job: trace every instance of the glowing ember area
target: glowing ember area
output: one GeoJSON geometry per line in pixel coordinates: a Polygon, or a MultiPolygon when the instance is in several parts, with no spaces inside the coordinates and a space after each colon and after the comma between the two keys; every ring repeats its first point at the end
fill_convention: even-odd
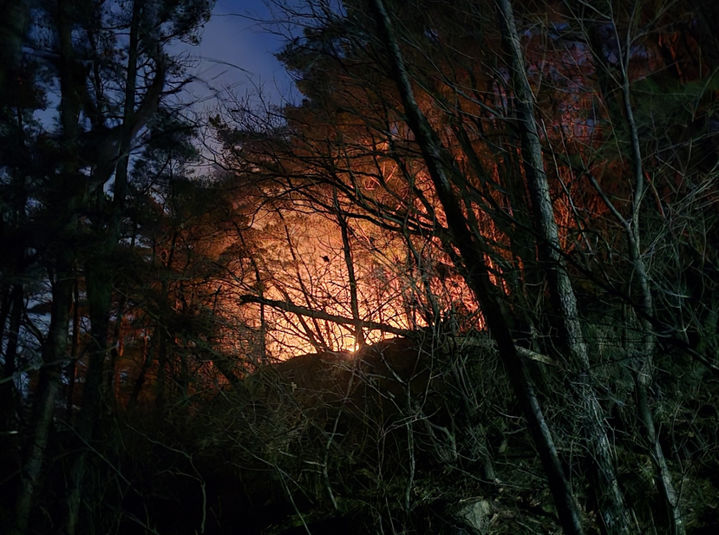
{"type": "MultiPolygon", "coordinates": [[[[262,235],[260,245],[251,259],[239,260],[228,267],[238,279],[237,287],[226,285],[221,293],[221,306],[228,317],[240,317],[247,327],[246,333],[266,336],[263,345],[266,356],[283,359],[299,354],[328,350],[353,352],[363,343],[374,343],[430,324],[435,309],[440,315],[440,319],[481,327],[471,294],[446,257],[429,242],[413,245],[413,249],[422,251],[419,263],[403,238],[380,232],[370,224],[354,221],[346,226],[347,240],[343,239],[340,221],[333,215],[285,208],[281,211],[264,210],[250,231],[262,235]],[[356,315],[353,311],[353,292],[356,297],[356,315]],[[358,324],[362,330],[359,341],[357,330],[358,324]]],[[[245,350],[257,352],[258,342],[255,338],[245,350]]]]}

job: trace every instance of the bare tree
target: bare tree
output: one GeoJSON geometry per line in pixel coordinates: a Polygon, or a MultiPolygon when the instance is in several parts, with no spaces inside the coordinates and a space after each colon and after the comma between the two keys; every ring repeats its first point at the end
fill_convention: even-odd
{"type": "MultiPolygon", "coordinates": [[[[445,167],[452,161],[442,146],[428,121],[417,105],[390,17],[381,0],[375,0],[372,4],[381,34],[387,44],[390,61],[409,124],[416,137],[443,208],[455,243],[460,252],[463,264],[461,268],[474,292],[483,312],[490,331],[497,342],[500,354],[505,361],[515,393],[521,402],[533,437],[540,454],[563,526],[567,533],[582,533],[581,520],[573,494],[562,469],[551,432],[546,423],[523,362],[519,357],[508,327],[510,321],[503,312],[496,290],[489,280],[488,270],[477,242],[477,237],[472,235],[454,193],[445,167]]],[[[452,174],[460,174],[459,170],[452,169],[452,174]]]]}

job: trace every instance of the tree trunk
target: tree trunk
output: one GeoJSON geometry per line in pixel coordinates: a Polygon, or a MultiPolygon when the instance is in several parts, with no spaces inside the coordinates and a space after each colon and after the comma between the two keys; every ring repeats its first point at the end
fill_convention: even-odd
{"type": "MultiPolygon", "coordinates": [[[[126,200],[129,161],[132,139],[156,108],[165,80],[165,66],[161,57],[155,57],[157,64],[153,80],[139,105],[136,105],[137,91],[138,59],[140,50],[140,25],[144,2],[133,1],[127,53],[127,68],[125,79],[123,119],[119,147],[99,159],[94,179],[102,185],[114,172],[113,197],[111,205],[107,206],[103,189],[99,188],[97,193],[98,213],[103,214],[109,209],[109,216],[95,223],[98,240],[97,253],[86,262],[86,279],[91,325],[91,349],[83,396],[83,406],[78,420],[77,429],[80,439],[88,442],[92,440],[102,401],[103,376],[108,349],[109,320],[112,301],[113,285],[116,271],[114,254],[121,236],[121,226],[126,200]]],[[[85,469],[85,451],[78,455],[72,470],[68,506],[67,535],[74,535],[78,520],[78,509],[82,499],[82,487],[85,469]]]]}
{"type": "MultiPolygon", "coordinates": [[[[300,288],[307,307],[313,308],[312,295],[306,285],[300,269],[300,260],[296,252],[295,247],[290,232],[289,227],[280,210],[278,208],[277,213],[283,224],[284,229],[289,251],[291,256],[297,282],[300,288]]],[[[317,318],[309,316],[312,323],[312,329],[302,316],[298,316],[298,320],[310,343],[318,354],[324,351],[331,350],[331,338],[325,339],[322,335],[322,330],[317,318]]],[[[282,288],[277,288],[287,301],[290,301],[290,295],[282,288]]]]}
{"type": "MultiPolygon", "coordinates": [[[[12,431],[17,424],[16,410],[18,395],[13,377],[17,370],[17,364],[16,360],[20,329],[24,310],[24,303],[23,286],[15,283],[12,287],[9,298],[9,322],[7,334],[7,343],[5,348],[3,377],[10,380],[0,385],[0,409],[2,416],[0,423],[2,431],[12,431]]],[[[0,337],[0,345],[2,342],[2,337],[0,337]]]]}
{"type": "Polygon", "coordinates": [[[462,270],[482,310],[488,327],[497,344],[514,391],[520,401],[532,436],[542,461],[559,514],[560,521],[566,533],[577,534],[583,533],[578,509],[558,456],[551,432],[545,420],[523,362],[519,357],[510,332],[509,321],[497,294],[498,290],[490,281],[486,264],[475,237],[471,235],[459,203],[448,179],[445,166],[449,165],[452,173],[460,173],[450,156],[443,149],[437,136],[416,102],[393,27],[382,0],[373,0],[371,4],[382,38],[388,49],[391,64],[409,126],[414,134],[444,211],[450,231],[463,260],[462,270]]]}
{"type": "Polygon", "coordinates": [[[35,492],[38,485],[54,411],[56,397],[61,385],[61,367],[60,360],[66,358],[68,326],[74,280],[74,253],[67,245],[76,231],[77,221],[77,209],[83,194],[84,176],[75,173],[78,167],[77,156],[78,122],[81,106],[78,87],[85,80],[79,80],[74,60],[70,8],[66,1],[60,0],[57,6],[60,94],[60,121],[63,137],[64,159],[61,163],[59,172],[51,189],[56,196],[51,207],[56,210],[57,242],[48,245],[48,255],[54,263],[54,282],[53,286],[50,324],[42,352],[43,362],[31,421],[29,426],[32,430],[27,447],[21,475],[20,487],[16,501],[15,535],[26,535],[35,492]]]}
{"type": "Polygon", "coordinates": [[[594,461],[598,484],[599,510],[606,532],[610,534],[628,534],[630,519],[616,476],[612,449],[604,421],[604,414],[592,385],[589,359],[581,328],[575,294],[563,260],[548,182],[545,172],[541,145],[534,116],[533,94],[527,77],[521,47],[510,0],[497,0],[500,28],[504,45],[509,57],[521,139],[525,173],[528,183],[538,234],[538,249],[540,260],[547,272],[549,287],[555,313],[555,323],[560,332],[569,369],[578,376],[575,378],[577,402],[584,408],[580,416],[588,431],[585,441],[594,461]]]}
{"type": "Polygon", "coordinates": [[[149,344],[147,340],[147,335],[145,335],[143,343],[143,363],[139,373],[135,381],[126,406],[127,411],[130,412],[136,408],[138,400],[143,388],[147,374],[154,359],[155,348],[159,337],[162,336],[159,331],[160,327],[159,322],[156,322],[149,344]]]}
{"type": "Polygon", "coordinates": [[[356,322],[354,327],[355,335],[355,349],[359,350],[365,345],[365,341],[361,323],[361,317],[359,311],[359,302],[358,297],[357,282],[349,237],[349,228],[346,216],[342,212],[339,202],[336,187],[333,191],[333,201],[336,212],[337,220],[340,227],[343,247],[343,252],[345,264],[348,271],[348,278],[350,294],[350,301],[352,317],[356,322]]]}
{"type": "Polygon", "coordinates": [[[637,359],[636,384],[637,408],[639,418],[645,428],[651,456],[657,473],[655,478],[666,508],[670,516],[670,524],[673,535],[684,535],[685,531],[679,501],[655,426],[653,413],[650,406],[650,390],[654,372],[653,356],[656,344],[654,332],[650,319],[653,315],[653,303],[649,275],[641,252],[640,211],[646,189],[638,129],[635,121],[632,107],[627,64],[622,63],[622,94],[626,121],[629,128],[634,176],[634,190],[631,222],[624,220],[633,270],[633,277],[639,289],[640,301],[638,307],[641,315],[642,333],[642,355],[637,359]]]}
{"type": "Polygon", "coordinates": [[[73,293],[72,316],[72,326],[71,345],[69,353],[70,358],[70,362],[66,365],[65,372],[68,382],[66,400],[66,412],[68,421],[71,421],[71,416],[73,411],[75,386],[76,380],[80,330],[79,285],[77,279],[74,284],[73,293]]]}
{"type": "MultiPolygon", "coordinates": [[[[631,299],[632,289],[627,290],[627,297],[640,317],[642,340],[641,354],[635,358],[635,389],[637,416],[646,433],[645,437],[656,472],[655,479],[665,507],[670,517],[669,522],[673,535],[683,535],[685,530],[678,496],[674,488],[670,471],[658,437],[651,407],[650,393],[654,370],[653,357],[656,345],[656,338],[651,321],[654,310],[649,274],[641,252],[641,235],[640,226],[641,208],[647,189],[638,127],[635,120],[631,95],[629,73],[630,50],[622,51],[624,45],[617,36],[619,78],[621,82],[621,104],[609,98],[605,98],[611,120],[625,123],[628,131],[632,170],[633,192],[631,203],[631,212],[627,218],[618,209],[593,177],[589,175],[590,181],[609,210],[623,229],[626,239],[632,273],[629,279],[634,282],[639,298],[638,303],[631,299]]],[[[604,45],[597,24],[586,30],[602,95],[607,96],[613,92],[612,83],[616,78],[607,72],[608,67],[601,51],[604,45]]],[[[615,25],[614,19],[609,19],[610,24],[615,25]]]]}
{"type": "MultiPolygon", "coordinates": [[[[87,294],[91,324],[91,345],[88,355],[89,361],[82,394],[82,405],[76,425],[76,433],[83,443],[92,441],[104,396],[103,387],[103,377],[104,363],[108,349],[107,341],[109,321],[109,312],[112,288],[112,279],[103,257],[89,263],[86,269],[87,294]]],[[[81,503],[87,453],[81,444],[82,449],[78,454],[71,468],[68,498],[68,513],[66,529],[67,535],[73,535],[76,531],[79,519],[79,508],[81,503]]]]}
{"type": "Polygon", "coordinates": [[[54,412],[55,402],[61,383],[61,360],[66,357],[67,339],[72,292],[74,281],[67,257],[57,261],[57,270],[52,295],[51,321],[42,354],[43,363],[31,420],[28,427],[32,430],[25,451],[19,489],[16,501],[16,515],[13,535],[26,535],[34,497],[39,481],[40,474],[45,463],[45,452],[54,412]]]}

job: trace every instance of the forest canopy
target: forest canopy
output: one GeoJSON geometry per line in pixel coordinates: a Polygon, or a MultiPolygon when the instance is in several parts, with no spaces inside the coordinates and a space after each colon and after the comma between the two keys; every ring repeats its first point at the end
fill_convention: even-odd
{"type": "Polygon", "coordinates": [[[719,38],[713,28],[719,9],[713,0],[550,1],[312,0],[272,2],[279,19],[293,28],[278,56],[294,80],[302,99],[259,107],[262,98],[229,97],[204,116],[182,95],[193,79],[184,47],[198,43],[213,7],[209,0],[30,0],[5,3],[0,31],[0,489],[0,531],[13,534],[200,533],[399,533],[468,534],[503,533],[702,534],[719,530],[719,436],[719,38]]]}

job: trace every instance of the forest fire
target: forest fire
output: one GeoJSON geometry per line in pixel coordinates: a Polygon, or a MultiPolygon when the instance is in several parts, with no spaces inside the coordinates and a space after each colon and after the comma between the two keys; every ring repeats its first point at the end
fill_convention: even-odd
{"type": "Polygon", "coordinates": [[[401,244],[383,240],[381,250],[376,246],[380,239],[348,226],[351,237],[344,249],[339,226],[323,217],[304,215],[298,223],[285,216],[285,230],[273,238],[267,229],[263,230],[263,248],[269,251],[268,256],[253,261],[283,266],[263,287],[262,296],[242,296],[244,306],[237,309],[231,298],[225,305],[236,314],[240,314],[258,330],[263,328],[258,321],[262,314],[266,323],[264,330],[268,336],[266,348],[269,354],[281,358],[314,351],[335,350],[353,351],[366,343],[375,343],[391,336],[428,326],[432,320],[428,313],[433,305],[445,319],[466,314],[476,307],[465,284],[443,263],[422,265],[434,303],[426,304],[415,279],[418,269],[400,248],[401,244]],[[353,291],[357,297],[353,308],[353,291]],[[347,261],[351,262],[352,278],[347,261]],[[302,227],[289,227],[293,223],[302,227]]]}
{"type": "Polygon", "coordinates": [[[291,35],[278,55],[302,97],[259,108],[262,99],[230,97],[209,116],[180,102],[190,76],[173,44],[195,42],[212,9],[206,0],[11,1],[0,32],[0,450],[0,531],[13,535],[123,533],[214,534],[373,533],[664,533],[678,535],[712,529],[719,496],[716,417],[719,397],[719,228],[718,191],[719,36],[712,30],[719,8],[713,1],[451,2],[367,0],[274,2],[291,35]]]}

